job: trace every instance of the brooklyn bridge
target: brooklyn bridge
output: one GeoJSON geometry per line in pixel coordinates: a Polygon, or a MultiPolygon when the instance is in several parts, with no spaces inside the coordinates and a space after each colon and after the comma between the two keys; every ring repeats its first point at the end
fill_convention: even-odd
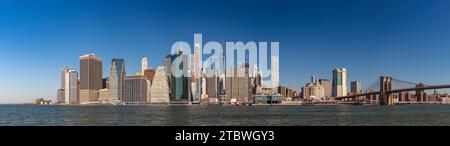
{"type": "Polygon", "coordinates": [[[384,105],[392,105],[402,103],[412,102],[417,103],[432,102],[434,101],[426,101],[427,96],[426,92],[431,90],[436,92],[437,90],[450,89],[450,84],[446,85],[428,85],[421,83],[415,83],[401,80],[386,76],[381,76],[380,79],[376,80],[365,89],[364,89],[362,93],[352,93],[346,96],[336,97],[335,100],[346,101],[376,101],[377,104],[384,105]],[[403,99],[399,99],[406,95],[410,95],[410,92],[415,92],[414,100],[412,101],[403,99]]]}

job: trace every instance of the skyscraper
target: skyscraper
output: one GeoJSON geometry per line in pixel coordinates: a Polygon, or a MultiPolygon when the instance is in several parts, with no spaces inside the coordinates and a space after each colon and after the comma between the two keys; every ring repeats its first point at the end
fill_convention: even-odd
{"type": "Polygon", "coordinates": [[[78,88],[78,73],[74,70],[70,70],[66,73],[65,82],[65,103],[68,104],[77,104],[79,103],[78,88]]]}
{"type": "Polygon", "coordinates": [[[155,74],[153,82],[150,89],[152,94],[149,102],[152,103],[169,103],[170,101],[170,93],[169,95],[170,90],[168,82],[168,77],[164,68],[165,67],[158,67],[155,74]]]}
{"type": "Polygon", "coordinates": [[[185,74],[188,74],[189,66],[189,59],[188,55],[185,55],[183,51],[179,51],[178,53],[171,56],[173,58],[171,59],[172,65],[176,58],[181,57],[181,61],[182,61],[179,65],[174,68],[172,68],[174,72],[180,71],[183,72],[180,77],[175,77],[174,74],[171,74],[170,84],[171,92],[170,101],[173,103],[188,103],[190,100],[190,91],[189,87],[191,82],[189,81],[188,77],[185,76],[185,74]]]}
{"type": "Polygon", "coordinates": [[[201,49],[200,44],[195,44],[195,52],[193,60],[193,75],[191,87],[192,88],[194,92],[192,93],[193,95],[193,101],[195,102],[200,100],[202,92],[203,92],[201,87],[202,85],[202,64],[201,49]]]}
{"type": "Polygon", "coordinates": [[[238,102],[248,102],[251,98],[253,93],[250,86],[251,86],[251,81],[247,74],[243,77],[239,77],[236,73],[241,72],[246,69],[242,67],[238,67],[240,68],[233,68],[227,69],[227,73],[229,71],[233,72],[234,76],[226,76],[225,93],[228,99],[234,99],[238,102]]]}
{"type": "Polygon", "coordinates": [[[124,59],[113,59],[111,63],[110,81],[109,86],[109,98],[111,102],[120,102],[123,98],[125,94],[125,78],[126,74],[125,65],[124,59]]]}
{"type": "Polygon", "coordinates": [[[102,59],[98,57],[93,54],[87,54],[80,57],[80,102],[81,104],[85,104],[98,103],[98,97],[99,91],[102,87],[102,59]]]}
{"type": "Polygon", "coordinates": [[[323,86],[324,88],[324,95],[327,99],[328,98],[332,96],[332,92],[331,88],[332,88],[329,80],[327,79],[319,79],[319,84],[323,86]]]}
{"type": "Polygon", "coordinates": [[[68,67],[66,67],[62,69],[61,74],[61,80],[60,80],[61,82],[60,89],[58,89],[57,94],[57,103],[62,104],[62,103],[66,103],[66,99],[64,98],[66,98],[65,94],[66,86],[66,75],[71,69],[68,67]]]}
{"type": "Polygon", "coordinates": [[[332,92],[332,96],[335,97],[346,96],[347,94],[347,82],[346,80],[347,72],[346,68],[335,68],[337,69],[333,70],[333,75],[332,92]]]}
{"type": "Polygon", "coordinates": [[[141,62],[141,75],[144,75],[145,71],[148,67],[148,64],[147,57],[143,56],[141,62]]]}
{"type": "Polygon", "coordinates": [[[357,94],[362,93],[361,83],[362,82],[358,80],[356,81],[352,81],[351,84],[351,91],[349,91],[353,94],[357,94]]]}
{"type": "MultiPolygon", "coordinates": [[[[172,56],[173,55],[169,54],[165,56],[163,61],[164,65],[164,68],[166,72],[166,75],[170,76],[172,73],[171,69],[172,67],[172,56]]],[[[169,84],[170,82],[170,77],[169,79],[169,84]]]]}

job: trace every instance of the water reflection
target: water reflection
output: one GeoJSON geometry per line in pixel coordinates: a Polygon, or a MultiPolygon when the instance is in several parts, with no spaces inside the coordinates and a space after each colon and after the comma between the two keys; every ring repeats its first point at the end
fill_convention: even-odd
{"type": "Polygon", "coordinates": [[[80,125],[95,125],[106,126],[113,125],[130,126],[134,125],[143,126],[194,126],[198,125],[203,126],[309,126],[332,126],[336,125],[341,126],[374,125],[374,126],[385,125],[450,125],[450,105],[418,105],[396,106],[254,106],[250,107],[244,106],[240,107],[234,106],[189,106],[185,105],[175,106],[160,105],[142,106],[47,106],[25,105],[0,105],[0,125],[80,125]]]}

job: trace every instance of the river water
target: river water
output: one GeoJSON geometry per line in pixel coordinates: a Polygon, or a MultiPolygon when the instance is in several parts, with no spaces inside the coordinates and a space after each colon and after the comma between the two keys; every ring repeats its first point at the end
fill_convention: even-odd
{"type": "Polygon", "coordinates": [[[123,126],[357,126],[361,125],[370,126],[393,126],[398,125],[402,126],[417,125],[431,126],[442,125],[450,126],[450,105],[413,105],[391,106],[361,106],[349,105],[327,106],[202,106],[200,105],[182,106],[155,105],[145,106],[61,106],[53,105],[49,106],[29,105],[0,105],[0,125],[5,126],[14,126],[18,125],[35,126],[55,126],[59,125],[66,126],[71,126],[86,125],[93,126],[97,125],[104,126],[118,125],[123,126]]]}

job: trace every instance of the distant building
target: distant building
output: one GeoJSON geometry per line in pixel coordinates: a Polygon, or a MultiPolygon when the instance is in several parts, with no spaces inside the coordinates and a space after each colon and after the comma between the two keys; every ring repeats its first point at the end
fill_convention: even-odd
{"type": "Polygon", "coordinates": [[[311,82],[302,87],[303,98],[312,99],[325,99],[325,88],[323,86],[319,84],[318,78],[317,78],[314,76],[313,75],[311,82]]]}
{"type": "Polygon", "coordinates": [[[80,57],[80,103],[83,104],[94,104],[99,102],[98,97],[99,91],[102,87],[102,59],[98,57],[93,54],[87,54],[80,57]]]}
{"type": "Polygon", "coordinates": [[[333,70],[333,75],[332,92],[332,97],[337,97],[346,96],[347,94],[347,79],[346,81],[347,76],[347,72],[346,68],[335,68],[337,69],[333,70]]]}
{"type": "Polygon", "coordinates": [[[65,85],[66,83],[65,94],[65,103],[68,104],[79,104],[79,100],[78,83],[78,73],[74,70],[69,70],[66,74],[66,78],[65,85]]]}
{"type": "Polygon", "coordinates": [[[39,105],[48,105],[53,101],[49,100],[46,100],[42,98],[39,98],[35,100],[35,103],[39,105]]]}
{"type": "Polygon", "coordinates": [[[78,104],[79,99],[78,82],[78,73],[74,70],[67,67],[65,67],[61,72],[61,85],[60,89],[57,90],[57,98],[56,102],[59,104],[78,104]]]}
{"type": "Polygon", "coordinates": [[[332,88],[329,80],[325,79],[319,79],[319,84],[323,86],[324,88],[324,95],[327,99],[328,98],[332,97],[332,92],[331,88],[332,88]]]}
{"type": "Polygon", "coordinates": [[[62,104],[65,103],[65,89],[58,89],[57,92],[57,102],[58,104],[62,104]]]}
{"type": "MultiPolygon", "coordinates": [[[[173,55],[169,54],[165,56],[163,62],[166,73],[169,77],[171,76],[172,72],[171,67],[172,69],[172,56],[173,55]]],[[[170,78],[168,79],[170,80],[170,78]]],[[[168,82],[170,83],[170,81],[168,82]]]]}
{"type": "Polygon", "coordinates": [[[144,75],[145,70],[148,68],[148,62],[147,57],[143,56],[141,62],[141,75],[144,75]]]}
{"type": "Polygon", "coordinates": [[[293,92],[292,88],[288,87],[290,86],[285,86],[281,85],[278,87],[278,92],[283,98],[284,99],[292,99],[293,97],[293,92]]]}
{"type": "Polygon", "coordinates": [[[110,79],[109,88],[109,97],[111,102],[121,102],[123,99],[125,95],[125,80],[126,72],[124,59],[113,59],[111,63],[110,79]]]}
{"type": "Polygon", "coordinates": [[[110,99],[110,90],[106,88],[104,89],[99,90],[99,102],[104,104],[109,103],[110,99]]]}
{"type": "Polygon", "coordinates": [[[153,81],[156,71],[155,69],[148,69],[144,70],[144,72],[143,77],[144,75],[146,79],[152,81],[153,81]]]}
{"type": "Polygon", "coordinates": [[[226,70],[228,71],[226,72],[231,71],[234,75],[230,77],[229,76],[225,77],[226,82],[225,84],[226,86],[225,93],[228,99],[235,100],[238,102],[247,102],[253,99],[253,93],[251,89],[251,82],[250,78],[246,75],[242,77],[238,76],[238,72],[244,72],[245,68],[240,67],[242,68],[231,68],[226,70]]]}
{"type": "Polygon", "coordinates": [[[152,103],[169,103],[170,101],[170,96],[169,94],[170,90],[168,82],[168,77],[164,68],[165,67],[158,67],[155,73],[154,79],[150,89],[152,94],[149,102],[152,103]]]}
{"type": "Polygon", "coordinates": [[[141,76],[128,76],[126,77],[125,78],[125,95],[123,101],[124,103],[129,104],[145,104],[147,101],[147,81],[145,77],[141,76]]]}
{"type": "Polygon", "coordinates": [[[179,62],[175,63],[180,65],[172,69],[172,72],[180,72],[182,76],[178,77],[177,77],[173,74],[171,74],[170,85],[171,90],[170,94],[170,99],[171,103],[187,103],[191,102],[191,88],[190,90],[191,85],[190,76],[189,78],[184,75],[188,74],[189,70],[190,62],[188,55],[184,54],[182,50],[176,54],[171,56],[171,60],[173,65],[175,60],[179,57],[182,59],[178,60],[182,62],[179,62]]]}
{"type": "Polygon", "coordinates": [[[104,88],[109,89],[110,87],[110,79],[108,76],[107,78],[103,78],[102,81],[102,89],[106,89],[104,88]]]}
{"type": "Polygon", "coordinates": [[[352,81],[351,84],[351,89],[350,93],[353,94],[358,94],[362,93],[361,82],[362,81],[357,80],[359,81],[352,81]]]}
{"type": "MultiPolygon", "coordinates": [[[[206,85],[206,94],[208,98],[219,98],[220,92],[220,88],[222,87],[220,83],[220,77],[218,77],[217,73],[210,73],[213,75],[210,77],[205,77],[206,85]]],[[[207,71],[205,72],[209,72],[211,71],[207,71]]]]}

